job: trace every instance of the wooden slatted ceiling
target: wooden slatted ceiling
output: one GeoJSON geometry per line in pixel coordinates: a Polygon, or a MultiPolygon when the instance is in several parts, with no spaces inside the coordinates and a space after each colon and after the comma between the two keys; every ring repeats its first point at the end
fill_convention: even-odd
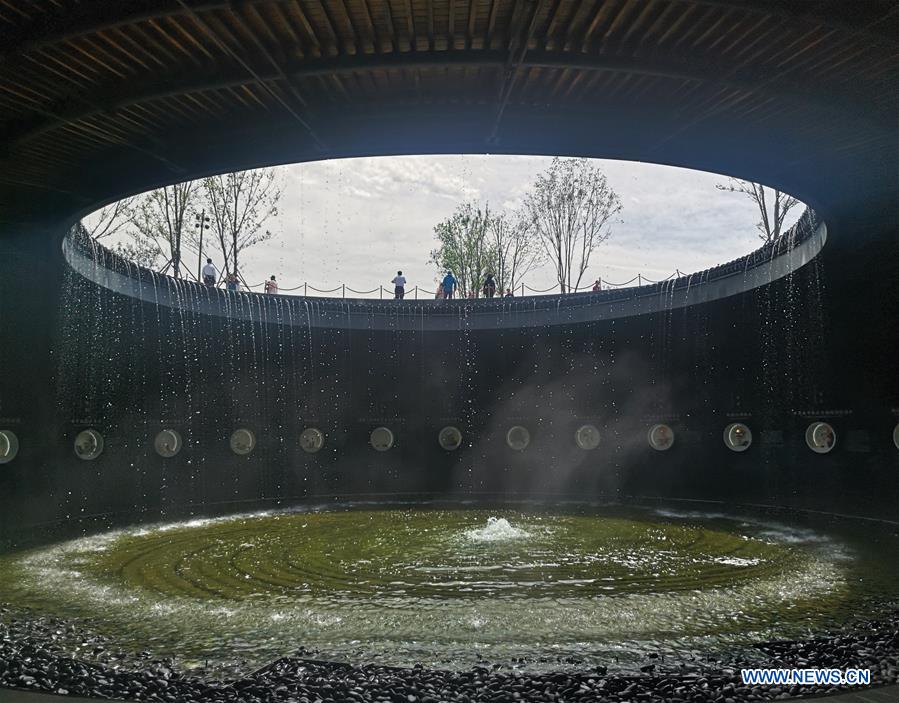
{"type": "Polygon", "coordinates": [[[853,110],[885,125],[896,121],[899,92],[899,4],[886,0],[845,3],[834,0],[451,0],[138,0],[116,3],[69,0],[0,0],[0,128],[5,138],[5,179],[38,184],[110,149],[128,147],[144,153],[165,142],[167,131],[283,113],[293,116],[313,140],[317,115],[332,109],[361,110],[367,105],[490,103],[579,109],[610,103],[670,111],[672,115],[700,121],[713,115],[753,121],[761,128],[789,117],[801,122],[807,102],[853,110]]]}

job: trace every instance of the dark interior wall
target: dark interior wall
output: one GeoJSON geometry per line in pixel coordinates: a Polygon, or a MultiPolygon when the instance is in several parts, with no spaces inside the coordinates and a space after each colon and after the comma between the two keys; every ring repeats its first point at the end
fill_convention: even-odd
{"type": "Polygon", "coordinates": [[[894,369],[898,332],[894,233],[887,222],[875,231],[844,232],[814,262],[770,286],[711,303],[654,314],[587,324],[450,332],[319,328],[283,323],[296,314],[286,303],[243,296],[237,304],[261,306],[255,323],[146,304],[99,287],[68,269],[59,252],[62,224],[5,237],[0,272],[0,429],[13,429],[21,440],[20,455],[0,468],[0,539],[14,541],[114,524],[271,504],[380,496],[521,497],[565,496],[579,499],[622,500],[637,495],[773,504],[883,517],[899,517],[899,452],[890,439],[899,409],[899,376],[894,369]],[[805,447],[804,428],[815,419],[828,419],[838,431],[837,447],[823,457],[805,447]],[[103,432],[106,451],[95,461],[80,461],[71,450],[74,435],[88,426],[103,432]],[[734,454],[722,444],[723,427],[737,419],[751,426],[755,442],[746,453],[734,454]],[[163,427],[179,430],[186,444],[178,456],[164,460],[153,451],[152,439],[163,427]],[[671,424],[678,436],[669,452],[655,452],[647,445],[646,432],[655,421],[671,424]],[[253,429],[259,444],[251,455],[241,458],[230,451],[227,438],[238,426],[253,429]],[[297,435],[311,425],[327,433],[326,447],[314,456],[301,451],[297,435]],[[587,453],[575,446],[574,431],[588,422],[602,431],[601,447],[587,453]],[[461,449],[448,453],[437,445],[437,432],[445,425],[458,425],[466,437],[461,449]],[[505,446],[505,432],[516,423],[530,428],[533,443],[522,453],[505,446]],[[369,432],[380,424],[393,429],[395,448],[380,454],[368,445],[369,432]]]}

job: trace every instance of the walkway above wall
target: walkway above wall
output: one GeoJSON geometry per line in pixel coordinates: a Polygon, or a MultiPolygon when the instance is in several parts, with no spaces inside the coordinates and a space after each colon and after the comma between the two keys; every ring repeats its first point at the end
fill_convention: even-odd
{"type": "Polygon", "coordinates": [[[775,242],[736,260],[705,271],[651,285],[590,293],[468,300],[379,300],[316,298],[227,291],[155,273],[129,262],[85,238],[77,226],[63,244],[66,260],[78,274],[104,288],[155,305],[192,310],[204,314],[274,324],[344,329],[424,330],[443,331],[524,327],[541,327],[620,318],[681,308],[724,298],[757,288],[789,275],[809,262],[819,253],[827,240],[827,225],[817,221],[814,212],[808,209],[792,229],[775,242]]]}

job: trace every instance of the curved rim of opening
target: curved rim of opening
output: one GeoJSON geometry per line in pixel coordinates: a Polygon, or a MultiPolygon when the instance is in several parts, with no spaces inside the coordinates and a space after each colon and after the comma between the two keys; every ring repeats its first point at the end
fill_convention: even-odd
{"type": "Polygon", "coordinates": [[[554,326],[616,319],[688,307],[741,294],[786,277],[815,259],[827,241],[827,224],[818,221],[814,212],[808,208],[789,233],[743,257],[708,270],[648,285],[582,293],[467,300],[382,300],[288,296],[223,290],[153,272],[123,258],[84,237],[76,225],[63,242],[63,252],[68,265],[83,278],[118,294],[175,309],[189,308],[201,314],[262,323],[278,320],[278,324],[340,329],[444,331],[554,326]],[[267,314],[268,305],[299,305],[303,312],[286,322],[282,317],[267,314]],[[243,304],[254,299],[260,304],[243,304]]]}

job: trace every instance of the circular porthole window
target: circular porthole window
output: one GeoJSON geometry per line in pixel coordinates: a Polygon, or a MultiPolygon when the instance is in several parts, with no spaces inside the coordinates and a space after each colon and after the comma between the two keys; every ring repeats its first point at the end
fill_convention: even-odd
{"type": "Polygon", "coordinates": [[[649,444],[654,450],[663,451],[670,449],[674,442],[674,433],[670,426],[663,424],[656,424],[649,429],[648,436],[648,440],[649,444]]]}
{"type": "Polygon", "coordinates": [[[742,452],[748,449],[752,442],[752,434],[749,428],[743,423],[732,423],[725,428],[724,435],[724,441],[727,447],[733,451],[738,452],[742,452]]]}
{"type": "Polygon", "coordinates": [[[251,453],[255,447],[256,443],[255,434],[249,429],[245,428],[241,428],[234,431],[230,437],[229,443],[231,449],[235,454],[242,455],[247,455],[251,453]]]}
{"type": "Polygon", "coordinates": [[[897,449],[899,449],[899,424],[897,424],[893,431],[892,436],[893,442],[897,449]]]}
{"type": "Polygon", "coordinates": [[[575,434],[575,439],[577,446],[583,450],[594,450],[600,445],[600,431],[593,425],[588,424],[578,428],[575,434]]]}
{"type": "Polygon", "coordinates": [[[805,439],[808,446],[814,452],[823,454],[831,451],[836,443],[836,434],[832,426],[825,422],[815,422],[808,426],[805,435],[805,439]]]}
{"type": "Polygon", "coordinates": [[[6,430],[0,431],[0,464],[11,462],[16,457],[19,447],[19,443],[17,437],[12,431],[6,430]]]}
{"type": "Polygon", "coordinates": [[[182,439],[180,435],[177,431],[170,429],[164,429],[157,434],[154,440],[154,449],[162,458],[169,458],[173,457],[179,453],[182,447],[182,439]]]}
{"type": "Polygon", "coordinates": [[[383,452],[387,451],[392,448],[394,441],[394,434],[389,428],[383,427],[378,427],[371,432],[370,439],[370,443],[373,448],[378,451],[383,452]]]}
{"type": "Polygon", "coordinates": [[[459,448],[462,442],[462,432],[456,427],[452,426],[448,426],[441,429],[438,435],[438,443],[445,451],[453,451],[459,448]]]}
{"type": "Polygon", "coordinates": [[[93,460],[100,456],[104,447],[104,441],[102,436],[98,431],[91,429],[80,431],[74,440],[74,450],[77,457],[83,460],[93,460]]]}
{"type": "Polygon", "coordinates": [[[526,449],[530,443],[530,433],[525,427],[516,425],[509,429],[506,436],[506,442],[509,447],[516,451],[522,451],[526,449]]]}
{"type": "Polygon", "coordinates": [[[325,436],[323,432],[316,428],[306,428],[300,435],[299,442],[302,449],[308,453],[315,453],[323,448],[325,441],[325,436]]]}

